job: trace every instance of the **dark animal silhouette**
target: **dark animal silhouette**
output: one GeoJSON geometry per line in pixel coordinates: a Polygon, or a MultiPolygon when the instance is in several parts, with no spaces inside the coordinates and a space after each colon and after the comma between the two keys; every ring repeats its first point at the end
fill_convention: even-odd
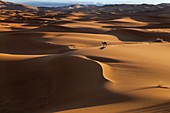
{"type": "Polygon", "coordinates": [[[107,44],[107,42],[102,42],[102,44],[103,46],[99,48],[101,50],[105,48],[106,48],[107,44]]]}
{"type": "Polygon", "coordinates": [[[105,47],[107,46],[107,42],[102,42],[104,48],[105,47]]]}

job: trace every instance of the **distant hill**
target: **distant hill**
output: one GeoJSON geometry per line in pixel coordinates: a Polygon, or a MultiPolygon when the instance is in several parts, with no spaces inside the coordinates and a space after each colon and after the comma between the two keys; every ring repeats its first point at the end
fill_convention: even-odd
{"type": "Polygon", "coordinates": [[[100,5],[88,5],[76,4],[67,6],[59,7],[38,7],[40,11],[41,10],[46,10],[57,11],[68,12],[73,11],[87,13],[107,13],[124,14],[139,14],[137,13],[143,14],[143,13],[151,15],[155,15],[155,12],[160,15],[169,15],[170,4],[166,3],[162,3],[162,4],[155,5],[151,4],[111,4],[99,6],[100,5]]]}
{"type": "Polygon", "coordinates": [[[155,14],[169,17],[170,15],[170,3],[164,3],[156,5],[150,4],[113,4],[103,5],[99,3],[97,4],[88,3],[84,2],[81,4],[68,3],[47,2],[28,2],[24,4],[32,5],[30,6],[19,4],[9,2],[5,2],[0,0],[0,9],[10,10],[14,10],[31,11],[39,11],[39,13],[42,13],[48,11],[54,11],[54,12],[58,11],[67,13],[74,12],[79,12],[91,14],[101,14],[105,13],[110,14],[145,14],[154,16],[155,14]],[[36,6],[42,6],[40,7],[33,7],[33,5],[36,6]]]}
{"type": "Polygon", "coordinates": [[[35,7],[60,7],[72,5],[72,3],[63,3],[49,2],[41,2],[35,1],[31,1],[29,2],[25,2],[21,3],[24,4],[35,7]]]}
{"type": "Polygon", "coordinates": [[[44,2],[34,1],[30,1],[28,2],[22,2],[22,4],[25,4],[30,6],[39,7],[61,7],[68,6],[76,4],[91,5],[93,5],[100,6],[104,4],[98,3],[84,2],[79,3],[81,2],[78,3],[73,1],[74,2],[61,2],[63,1],[59,2],[44,2]]]}
{"type": "Polygon", "coordinates": [[[39,9],[35,7],[34,7],[21,4],[14,3],[10,2],[7,2],[0,0],[0,9],[11,10],[15,10],[28,11],[36,11],[39,9]]]}

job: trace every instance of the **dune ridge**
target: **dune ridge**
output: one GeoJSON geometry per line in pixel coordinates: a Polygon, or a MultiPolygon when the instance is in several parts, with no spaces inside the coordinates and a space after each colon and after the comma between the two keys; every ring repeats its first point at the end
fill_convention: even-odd
{"type": "Polygon", "coordinates": [[[130,99],[130,97],[120,94],[111,92],[104,88],[104,83],[107,82],[108,66],[86,58],[82,56],[67,56],[63,55],[55,56],[57,55],[47,56],[24,56],[16,59],[16,55],[7,55],[10,57],[10,61],[6,59],[5,61],[1,56],[1,73],[5,73],[1,80],[1,84],[3,89],[13,89],[15,90],[10,90],[9,94],[5,95],[1,94],[3,98],[1,105],[3,108],[3,112],[8,112],[13,111],[22,112],[25,110],[25,106],[29,110],[25,112],[32,112],[39,107],[46,107],[41,111],[49,110],[53,106],[59,106],[58,109],[56,108],[55,110],[61,110],[86,106],[97,105],[108,103],[126,101],[130,99]],[[64,105],[65,107],[60,106],[63,104],[63,98],[68,104],[64,105]],[[13,71],[19,68],[22,70],[22,74],[20,71],[13,71]],[[27,98],[30,100],[25,102],[25,98],[27,98]],[[20,82],[23,82],[22,86],[19,85],[20,82]],[[12,107],[10,110],[5,107],[12,107]],[[13,104],[16,104],[15,108],[13,108],[13,104]],[[7,84],[10,80],[11,85],[7,84]],[[49,108],[44,106],[48,104],[49,108]],[[26,74],[34,72],[34,74],[26,74]],[[17,96],[18,93],[21,96],[17,96]],[[94,95],[98,93],[98,96],[94,95]],[[99,101],[105,99],[105,101],[99,101]],[[48,76],[45,74],[48,73],[48,76]],[[63,70],[67,69],[67,71],[63,70]],[[121,97],[121,99],[118,98],[121,97]]]}

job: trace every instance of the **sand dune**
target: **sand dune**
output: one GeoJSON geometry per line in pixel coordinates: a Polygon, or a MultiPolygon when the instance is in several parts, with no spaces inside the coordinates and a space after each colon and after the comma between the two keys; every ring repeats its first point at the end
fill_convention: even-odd
{"type": "MultiPolygon", "coordinates": [[[[95,47],[94,48],[84,49],[58,55],[46,55],[42,56],[36,55],[19,55],[1,54],[0,67],[2,75],[1,78],[1,88],[6,93],[1,95],[3,112],[52,112],[74,109],[72,112],[89,112],[89,110],[99,109],[92,106],[104,107],[102,105],[115,107],[114,104],[119,105],[119,103],[125,104],[126,103],[132,105],[136,102],[141,104],[146,102],[150,105],[164,101],[169,97],[168,93],[169,83],[169,78],[167,74],[169,71],[169,64],[165,65],[168,61],[170,54],[166,54],[169,49],[169,44],[149,44],[146,43],[142,44],[132,44],[116,45],[110,46],[103,50],[102,51],[95,47]],[[165,88],[158,88],[157,86],[161,81],[165,88]],[[81,109],[75,109],[76,108],[88,107],[91,106],[90,109],[85,110],[81,109]],[[160,57],[160,54],[166,57],[160,57]],[[148,102],[150,100],[156,100],[154,101],[148,102]],[[142,52],[139,55],[138,51],[142,52]],[[25,101],[26,98],[30,101],[25,101]],[[143,53],[148,55],[146,57],[143,53]],[[143,101],[139,100],[143,99],[143,101]]],[[[121,111],[120,109],[107,109],[108,112],[121,111]]],[[[130,107],[134,109],[139,108],[135,106],[130,107]]],[[[129,108],[127,105],[122,111],[129,108]]],[[[106,112],[104,108],[102,112],[106,112]]]]}
{"type": "MultiPolygon", "coordinates": [[[[170,49],[169,38],[170,34],[169,17],[161,15],[131,14],[119,14],[112,12],[99,12],[95,10],[90,13],[83,11],[62,12],[62,11],[55,12],[51,11],[30,13],[21,10],[16,13],[14,10],[0,10],[0,91],[0,112],[3,113],[143,113],[166,113],[170,112],[169,105],[170,81],[170,59],[170,49]],[[102,46],[102,42],[107,42],[107,47],[102,46]]],[[[30,8],[25,6],[21,7],[30,8]]]]}
{"type": "Polygon", "coordinates": [[[104,88],[103,86],[107,81],[103,75],[107,73],[102,70],[106,68],[105,67],[96,62],[95,62],[84,57],[78,56],[67,56],[63,55],[55,56],[57,55],[40,57],[34,56],[35,57],[29,56],[24,56],[16,59],[16,55],[8,55],[8,59],[10,58],[10,60],[4,59],[1,58],[1,72],[6,74],[0,79],[2,80],[1,85],[4,90],[13,89],[8,92],[7,91],[5,95],[1,94],[1,97],[3,97],[2,104],[3,111],[10,112],[10,111],[17,112],[32,112],[40,107],[44,107],[41,112],[52,110],[63,110],[72,108],[83,107],[91,106],[116,102],[120,102],[130,100],[130,97],[126,96],[122,94],[116,93],[111,92],[104,88]],[[29,98],[29,101],[25,102],[25,98],[29,98]],[[69,102],[65,105],[60,107],[61,104],[62,106],[65,102],[69,102]],[[11,110],[7,109],[7,107],[11,107],[11,110]],[[22,86],[18,85],[22,82],[22,86]],[[57,107],[56,109],[52,108],[55,106],[57,107]],[[35,73],[30,75],[29,73],[35,73]],[[17,71],[18,67],[20,70],[17,71]],[[83,76],[78,76],[81,74],[83,76]],[[21,96],[16,96],[19,94],[21,96]],[[91,73],[88,72],[91,70],[91,73]],[[10,81],[10,84],[7,83],[10,81]],[[15,105],[15,108],[12,106],[15,105]],[[28,109],[28,111],[24,110],[28,109]],[[64,70],[67,69],[67,71],[64,70]]]}
{"type": "Polygon", "coordinates": [[[60,53],[64,52],[69,51],[69,47],[64,45],[56,45],[48,43],[48,39],[41,37],[45,34],[41,33],[28,33],[22,32],[24,33],[15,33],[3,34],[1,35],[0,44],[0,48],[1,53],[21,54],[49,54],[60,53]],[[14,36],[16,37],[11,37],[14,36]]]}

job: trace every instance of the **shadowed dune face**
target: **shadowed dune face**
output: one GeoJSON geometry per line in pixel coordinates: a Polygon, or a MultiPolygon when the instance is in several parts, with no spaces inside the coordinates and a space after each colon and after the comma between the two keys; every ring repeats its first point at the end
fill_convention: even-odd
{"type": "Polygon", "coordinates": [[[133,29],[117,29],[115,30],[114,30],[107,32],[117,37],[119,40],[124,41],[129,41],[144,42],[150,42],[155,40],[159,37],[160,37],[164,40],[166,41],[170,41],[169,36],[170,36],[169,33],[157,32],[151,32],[141,31],[133,29]]]}
{"type": "Polygon", "coordinates": [[[1,112],[5,113],[10,112],[26,113],[33,112],[31,113],[38,112],[51,112],[70,109],[107,104],[123,102],[127,101],[132,99],[132,98],[122,94],[111,92],[104,88],[104,84],[109,81],[104,78],[103,74],[103,67],[97,63],[80,57],[72,56],[45,56],[47,57],[42,57],[30,59],[21,60],[13,61],[0,61],[0,66],[1,78],[0,87],[2,92],[5,92],[5,94],[1,93],[0,95],[1,99],[1,112]]]}
{"type": "Polygon", "coordinates": [[[102,34],[103,32],[103,30],[102,30],[91,28],[86,27],[88,28],[81,27],[83,28],[74,28],[61,26],[53,25],[46,25],[44,26],[43,26],[33,30],[34,31],[35,30],[37,32],[71,32],[75,33],[73,32],[78,33],[83,33],[98,34],[102,34]]]}
{"type": "Polygon", "coordinates": [[[49,40],[51,40],[47,38],[43,38],[44,33],[28,33],[24,32],[26,33],[17,33],[1,34],[0,43],[0,52],[3,53],[20,54],[52,54],[61,53],[69,51],[69,47],[64,45],[56,45],[48,43],[49,40]]]}
{"type": "Polygon", "coordinates": [[[125,29],[115,29],[117,30],[109,31],[109,34],[110,32],[113,36],[114,35],[120,39],[118,40],[127,41],[148,41],[155,40],[153,39],[157,36],[154,36],[154,33],[150,33],[138,31],[125,29]]]}

